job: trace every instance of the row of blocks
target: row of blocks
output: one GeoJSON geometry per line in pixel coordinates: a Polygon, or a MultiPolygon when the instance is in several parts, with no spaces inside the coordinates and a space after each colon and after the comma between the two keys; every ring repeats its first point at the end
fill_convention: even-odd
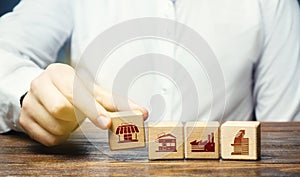
{"type": "MultiPolygon", "coordinates": [[[[260,156],[260,123],[255,121],[228,121],[221,125],[216,121],[209,122],[187,122],[184,124],[180,122],[152,122],[148,123],[148,145],[149,151],[148,155],[150,160],[167,159],[220,159],[220,150],[222,159],[241,160],[257,160],[260,156]]],[[[109,132],[109,140],[111,150],[117,150],[134,148],[145,147],[145,133],[144,122],[142,114],[136,110],[132,112],[121,112],[111,113],[112,125],[109,132]]]]}

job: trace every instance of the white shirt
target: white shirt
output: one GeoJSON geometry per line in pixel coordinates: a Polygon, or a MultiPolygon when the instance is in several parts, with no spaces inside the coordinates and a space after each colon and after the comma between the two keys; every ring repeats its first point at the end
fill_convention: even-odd
{"type": "MultiPolygon", "coordinates": [[[[224,112],[220,109],[211,118],[212,91],[204,69],[194,64],[193,59],[184,49],[162,40],[149,39],[134,41],[122,46],[112,54],[106,65],[97,78],[97,82],[105,88],[112,89],[114,78],[122,66],[136,56],[153,52],[163,54],[177,60],[191,75],[196,84],[199,91],[195,100],[199,101],[198,113],[186,113],[187,117],[181,118],[181,97],[188,94],[188,87],[184,93],[179,93],[174,84],[168,78],[149,75],[136,81],[129,91],[129,97],[150,110],[150,120],[167,119],[184,121],[209,119],[214,120],[250,120],[254,118],[253,112],[258,121],[300,121],[300,22],[299,7],[296,0],[225,0],[219,1],[213,0],[133,0],[129,1],[107,0],[75,0],[71,1],[63,0],[23,0],[12,12],[0,18],[0,132],[5,132],[12,129],[21,130],[17,123],[20,111],[19,98],[30,88],[30,82],[40,74],[46,66],[54,62],[58,51],[67,38],[71,36],[71,65],[75,67],[85,49],[95,37],[114,25],[127,20],[145,17],[154,17],[165,18],[177,21],[188,26],[197,32],[205,39],[216,56],[223,73],[225,84],[225,94],[226,106],[224,112]],[[159,115],[151,114],[151,109],[163,105],[165,111],[159,115]],[[154,98],[157,102],[150,104],[152,95],[158,95],[164,100],[165,104],[154,98]]],[[[92,64],[85,64],[87,73],[92,64]]],[[[160,63],[153,63],[154,67],[160,63]]],[[[181,77],[179,72],[176,77],[181,77]]]]}

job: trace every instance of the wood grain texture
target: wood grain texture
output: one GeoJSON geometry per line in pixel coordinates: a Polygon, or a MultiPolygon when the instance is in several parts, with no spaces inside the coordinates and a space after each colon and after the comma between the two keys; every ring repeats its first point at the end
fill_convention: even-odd
{"type": "Polygon", "coordinates": [[[233,161],[211,160],[176,160],[148,161],[147,149],[135,149],[123,151],[110,151],[107,139],[107,131],[101,131],[89,123],[84,123],[81,129],[78,129],[65,144],[55,147],[47,148],[31,140],[25,135],[19,133],[11,132],[0,136],[0,176],[9,176],[20,175],[24,176],[33,175],[38,175],[42,176],[49,175],[68,175],[72,176],[77,175],[104,176],[145,176],[149,175],[166,176],[197,176],[201,175],[206,176],[299,176],[300,170],[300,122],[293,122],[289,123],[261,123],[261,160],[257,161],[233,161]]]}

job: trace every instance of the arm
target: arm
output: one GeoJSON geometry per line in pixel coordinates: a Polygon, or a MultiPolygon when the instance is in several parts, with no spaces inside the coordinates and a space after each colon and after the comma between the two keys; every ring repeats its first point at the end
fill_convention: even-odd
{"type": "Polygon", "coordinates": [[[13,129],[19,131],[23,129],[18,125],[18,121],[20,110],[19,99],[29,88],[31,81],[39,75],[47,65],[55,61],[58,50],[71,33],[73,24],[72,19],[72,11],[70,1],[64,0],[47,0],[42,1],[34,0],[23,0],[14,10],[14,11],[3,16],[0,20],[0,106],[0,132],[5,132],[13,129]]]}
{"type": "Polygon", "coordinates": [[[254,89],[255,111],[257,120],[264,121],[300,121],[300,20],[299,7],[296,0],[274,0],[270,1],[266,0],[260,0],[261,9],[264,29],[264,42],[263,51],[260,58],[256,64],[254,79],[255,79],[254,89]]]}
{"type": "MultiPolygon", "coordinates": [[[[26,133],[33,139],[45,145],[50,146],[56,145],[65,141],[71,133],[85,117],[88,117],[94,124],[100,128],[105,129],[109,127],[111,123],[107,111],[121,111],[114,106],[112,99],[112,93],[97,86],[94,93],[86,89],[85,84],[81,82],[76,87],[80,92],[82,97],[76,104],[73,99],[73,92],[74,80],[76,76],[73,68],[64,64],[49,64],[55,61],[56,55],[58,50],[65,40],[70,35],[72,28],[72,16],[70,0],[49,0],[45,1],[35,0],[23,0],[21,3],[10,16],[6,16],[0,23],[0,27],[3,32],[0,36],[1,41],[0,45],[3,49],[0,58],[0,63],[1,71],[0,75],[1,87],[0,92],[3,97],[9,100],[0,102],[3,106],[0,111],[1,119],[0,123],[2,132],[12,129],[19,130],[23,128],[26,133]],[[22,109],[20,109],[19,98],[28,90],[28,94],[24,97],[22,109]],[[87,102],[91,100],[95,105],[95,109],[91,108],[87,102]]],[[[147,111],[131,102],[131,108],[142,111],[147,118],[147,111]]]]}

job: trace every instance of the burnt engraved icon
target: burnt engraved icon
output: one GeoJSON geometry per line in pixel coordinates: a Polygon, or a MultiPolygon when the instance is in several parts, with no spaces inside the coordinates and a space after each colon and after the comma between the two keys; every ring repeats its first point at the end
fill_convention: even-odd
{"type": "Polygon", "coordinates": [[[232,144],[230,145],[234,147],[234,151],[230,154],[233,155],[249,155],[249,138],[244,138],[245,134],[245,130],[239,130],[234,139],[234,144],[232,144]]]}
{"type": "Polygon", "coordinates": [[[191,152],[215,152],[215,146],[214,137],[214,133],[210,133],[212,134],[208,134],[208,136],[207,140],[201,140],[199,141],[195,140],[191,142],[190,142],[192,149],[191,147],[191,152]]]}
{"type": "Polygon", "coordinates": [[[166,134],[164,133],[159,135],[158,136],[158,137],[156,141],[158,144],[159,142],[158,150],[155,151],[157,152],[177,152],[176,147],[176,136],[175,136],[170,133],[166,134]]]}
{"type": "Polygon", "coordinates": [[[122,123],[121,125],[117,127],[116,131],[116,135],[118,135],[119,139],[118,143],[125,143],[134,142],[138,142],[138,138],[137,135],[139,132],[139,130],[137,126],[131,123],[122,123]]]}

